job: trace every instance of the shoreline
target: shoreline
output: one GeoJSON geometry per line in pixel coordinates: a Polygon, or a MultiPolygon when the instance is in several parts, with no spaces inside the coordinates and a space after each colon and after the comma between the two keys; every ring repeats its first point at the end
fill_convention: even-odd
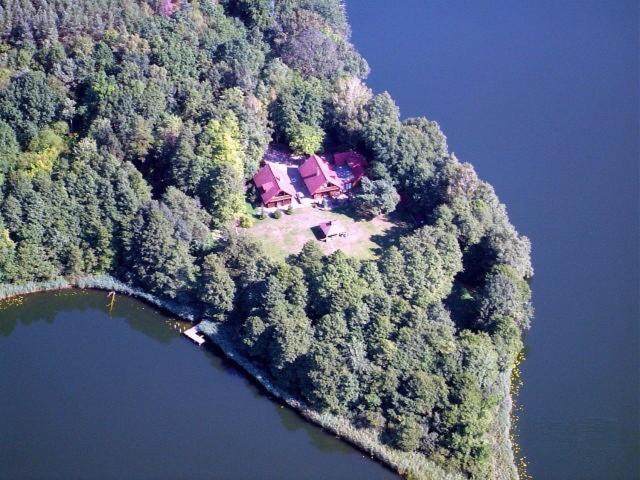
{"type": "MultiPolygon", "coordinates": [[[[268,376],[237,351],[231,340],[218,325],[204,320],[201,324],[201,330],[211,341],[215,349],[231,361],[270,395],[290,408],[306,420],[337,436],[341,440],[357,449],[379,463],[403,477],[410,475],[412,479],[438,480],[461,480],[468,478],[459,472],[449,472],[423,455],[413,452],[403,452],[392,449],[378,442],[374,431],[355,428],[349,421],[331,414],[317,412],[278,388],[269,381],[268,376]]],[[[112,291],[141,300],[161,310],[191,322],[196,321],[194,309],[189,307],[161,299],[126,284],[110,276],[102,275],[67,279],[61,278],[47,282],[31,282],[21,285],[0,284],[0,301],[20,296],[36,293],[80,289],[112,291]]],[[[502,385],[506,390],[502,401],[498,406],[491,442],[494,452],[495,480],[510,480],[519,478],[514,460],[513,445],[509,435],[512,426],[511,411],[513,404],[510,389],[510,371],[503,374],[502,385]]]]}

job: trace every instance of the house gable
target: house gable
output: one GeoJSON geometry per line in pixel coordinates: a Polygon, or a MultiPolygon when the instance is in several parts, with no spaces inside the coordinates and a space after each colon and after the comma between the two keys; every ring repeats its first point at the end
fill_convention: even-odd
{"type": "Polygon", "coordinates": [[[282,200],[290,200],[295,194],[295,189],[291,183],[285,166],[269,162],[265,162],[264,166],[260,168],[253,178],[253,180],[260,194],[263,204],[267,205],[272,202],[282,200]]]}
{"type": "Polygon", "coordinates": [[[314,154],[309,157],[305,161],[299,168],[300,173],[307,188],[312,196],[327,191],[342,190],[342,183],[335,172],[324,159],[314,154]]]}

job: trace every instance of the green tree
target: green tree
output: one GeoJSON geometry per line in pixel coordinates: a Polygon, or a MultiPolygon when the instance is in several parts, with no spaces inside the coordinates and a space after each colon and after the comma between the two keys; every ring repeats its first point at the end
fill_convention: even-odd
{"type": "Polygon", "coordinates": [[[224,315],[228,313],[233,309],[233,305],[235,292],[235,285],[228,272],[221,258],[215,254],[209,254],[204,258],[198,285],[198,298],[205,306],[207,314],[217,319],[221,319],[224,315]]]}
{"type": "Polygon", "coordinates": [[[312,331],[310,319],[306,315],[307,291],[302,272],[299,268],[279,265],[270,277],[262,281],[259,291],[253,301],[254,307],[245,324],[244,333],[247,337],[243,342],[250,347],[250,354],[260,359],[268,365],[278,381],[286,385],[291,385],[297,380],[290,370],[296,362],[308,352],[312,341],[312,331]],[[259,323],[256,318],[262,319],[259,323]]]}
{"type": "Polygon", "coordinates": [[[228,7],[231,14],[239,16],[249,27],[256,27],[262,30],[264,30],[271,26],[272,20],[270,9],[270,4],[269,0],[236,0],[228,2],[228,7]]]}
{"type": "Polygon", "coordinates": [[[39,172],[51,173],[55,163],[59,157],[66,149],[66,140],[52,129],[45,128],[38,131],[29,143],[28,150],[19,157],[19,167],[25,170],[32,176],[39,172]]]}
{"type": "Polygon", "coordinates": [[[368,120],[362,133],[367,148],[372,152],[376,163],[381,163],[383,167],[393,156],[396,143],[402,126],[400,120],[400,112],[394,101],[388,93],[386,92],[373,97],[366,107],[368,120]]]}
{"type": "Polygon", "coordinates": [[[35,135],[39,129],[53,121],[60,106],[59,96],[49,86],[45,75],[41,72],[24,72],[13,77],[7,87],[0,92],[0,118],[11,125],[22,145],[26,146],[35,135]]]}
{"type": "Polygon", "coordinates": [[[358,261],[345,255],[342,251],[338,250],[328,258],[316,281],[312,286],[311,294],[312,308],[316,315],[320,316],[327,313],[343,311],[350,306],[360,304],[367,290],[367,283],[365,279],[360,277],[358,261]]]}
{"type": "Polygon", "coordinates": [[[404,416],[398,418],[392,423],[390,424],[388,434],[391,439],[393,446],[404,451],[413,451],[417,450],[420,444],[420,440],[422,435],[422,429],[418,418],[413,416],[404,416]]]}
{"type": "Polygon", "coordinates": [[[526,281],[522,279],[514,269],[506,265],[496,267],[486,276],[484,286],[479,297],[478,306],[478,322],[480,327],[486,330],[491,331],[501,319],[509,319],[520,328],[524,329],[529,327],[529,322],[533,312],[530,301],[531,297],[531,290],[526,281]]]}
{"type": "Polygon", "coordinates": [[[368,118],[366,107],[372,97],[372,92],[360,79],[354,76],[339,78],[335,86],[335,90],[331,96],[331,105],[328,113],[331,119],[330,124],[335,128],[340,139],[348,143],[353,145],[357,143],[359,139],[359,135],[365,128],[368,118]]]}
{"type": "Polygon", "coordinates": [[[10,238],[9,231],[1,225],[0,228],[0,282],[8,282],[13,279],[14,269],[15,242],[10,238]]]}
{"type": "Polygon", "coordinates": [[[223,224],[240,216],[244,209],[244,194],[243,190],[244,178],[243,151],[239,137],[239,131],[235,115],[229,114],[221,121],[213,120],[204,128],[201,139],[199,155],[207,159],[206,172],[202,179],[198,188],[201,200],[212,215],[215,222],[219,224],[223,224]]]}
{"type": "Polygon", "coordinates": [[[335,75],[337,71],[343,68],[343,61],[338,47],[332,37],[312,25],[308,26],[297,31],[287,38],[280,51],[281,57],[288,65],[306,76],[323,77],[327,78],[335,75]]]}
{"type": "Polygon", "coordinates": [[[383,214],[389,213],[395,210],[396,206],[400,200],[400,198],[394,187],[387,181],[383,179],[378,180],[374,180],[364,177],[361,182],[359,190],[354,199],[354,205],[360,214],[369,217],[374,217],[383,214]]]}
{"type": "Polygon", "coordinates": [[[305,376],[305,383],[302,393],[310,404],[321,411],[327,410],[333,413],[342,414],[347,413],[358,395],[358,383],[354,374],[346,368],[345,362],[338,349],[334,345],[321,343],[314,346],[309,358],[305,376]]]}
{"type": "Polygon", "coordinates": [[[206,177],[201,182],[198,190],[204,205],[212,217],[214,224],[219,225],[223,225],[235,219],[239,218],[244,211],[245,204],[244,191],[244,181],[240,172],[231,165],[222,163],[213,166],[206,177]]]}
{"type": "Polygon", "coordinates": [[[289,143],[294,139],[300,125],[320,128],[324,115],[323,103],[325,96],[324,86],[320,81],[312,77],[306,79],[296,73],[287,76],[286,83],[272,107],[272,118],[275,124],[277,136],[285,140],[289,143]]]}
{"type": "Polygon", "coordinates": [[[319,127],[311,125],[299,124],[291,128],[288,133],[289,139],[289,145],[294,152],[308,155],[319,152],[322,148],[323,141],[325,135],[323,130],[319,127]]]}
{"type": "Polygon", "coordinates": [[[14,130],[5,122],[0,120],[0,186],[4,183],[4,179],[9,169],[13,167],[20,152],[20,148],[14,130]]]}
{"type": "Polygon", "coordinates": [[[131,266],[130,277],[148,291],[171,298],[184,299],[189,297],[189,291],[195,280],[196,271],[193,258],[190,254],[187,242],[176,239],[172,223],[163,213],[157,202],[152,202],[141,210],[136,219],[133,226],[134,235],[128,253],[129,262],[131,266]]]}
{"type": "Polygon", "coordinates": [[[206,211],[202,209],[198,200],[190,197],[174,187],[169,187],[162,197],[162,206],[166,208],[165,214],[172,222],[179,238],[194,246],[202,246],[208,243],[210,233],[209,226],[211,222],[211,217],[206,211]]]}

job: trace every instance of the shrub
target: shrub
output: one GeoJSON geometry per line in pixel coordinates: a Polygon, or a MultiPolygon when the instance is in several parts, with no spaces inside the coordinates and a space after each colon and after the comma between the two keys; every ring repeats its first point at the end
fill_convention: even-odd
{"type": "Polygon", "coordinates": [[[255,209],[253,213],[255,218],[259,219],[257,220],[262,220],[266,218],[267,217],[264,207],[260,207],[256,209],[255,209]]]}
{"type": "Polygon", "coordinates": [[[273,216],[274,219],[280,219],[283,215],[282,211],[278,209],[278,210],[275,211],[272,216],[273,216]]]}
{"type": "Polygon", "coordinates": [[[289,204],[288,208],[285,211],[285,212],[287,215],[291,215],[295,212],[294,211],[292,204],[289,204]]]}
{"type": "Polygon", "coordinates": [[[239,219],[239,226],[242,228],[250,228],[254,223],[253,217],[250,216],[245,214],[246,215],[242,215],[239,219]]]}

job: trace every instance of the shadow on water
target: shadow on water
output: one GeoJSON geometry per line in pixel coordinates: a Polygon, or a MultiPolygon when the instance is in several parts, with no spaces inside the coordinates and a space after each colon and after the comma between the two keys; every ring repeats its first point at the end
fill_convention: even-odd
{"type": "Polygon", "coordinates": [[[83,311],[98,307],[95,297],[89,296],[83,296],[81,291],[73,290],[60,290],[62,291],[34,293],[14,297],[0,301],[0,335],[7,337],[12,334],[15,328],[19,325],[27,326],[39,322],[53,324],[60,310],[70,311],[66,306],[70,298],[75,297],[73,311],[83,311]]]}
{"type": "Polygon", "coordinates": [[[307,436],[313,445],[321,451],[326,452],[332,452],[349,453],[352,449],[346,444],[336,437],[332,437],[330,432],[323,432],[317,427],[302,420],[299,414],[286,406],[274,404],[275,410],[281,420],[284,427],[290,432],[303,431],[307,436]]]}
{"type": "MultiPolygon", "coordinates": [[[[55,292],[40,292],[2,301],[0,305],[0,334],[8,338],[18,324],[28,326],[41,321],[53,325],[60,312],[87,313],[93,311],[107,312],[113,321],[123,321],[135,331],[160,344],[167,345],[175,340],[183,340],[175,327],[191,325],[187,322],[166,316],[158,309],[126,295],[118,295],[110,312],[107,292],[97,290],[63,290],[55,292]]],[[[350,447],[306,421],[296,412],[265,391],[261,384],[245,374],[234,362],[225,357],[223,352],[215,345],[209,343],[201,349],[213,369],[242,380],[254,398],[264,398],[270,400],[278,417],[287,431],[304,431],[313,445],[322,451],[347,453],[353,450],[350,447]]]]}
{"type": "Polygon", "coordinates": [[[117,320],[123,320],[134,330],[145,335],[149,338],[162,344],[168,344],[175,339],[178,333],[176,330],[179,325],[186,325],[187,323],[171,317],[166,317],[158,310],[150,306],[123,295],[116,296],[113,308],[110,312],[110,316],[117,320]],[[158,321],[161,314],[165,319],[164,321],[158,321]]]}
{"type": "Polygon", "coordinates": [[[149,338],[163,344],[167,344],[176,338],[177,333],[166,325],[172,321],[179,322],[173,319],[168,319],[164,322],[158,322],[158,316],[163,314],[158,310],[125,295],[117,295],[112,310],[108,309],[110,300],[107,292],[99,290],[86,290],[70,289],[51,292],[39,292],[12,298],[0,301],[0,311],[2,320],[0,322],[0,335],[8,337],[19,324],[27,326],[37,322],[54,323],[60,311],[71,312],[87,312],[94,310],[101,312],[106,312],[115,320],[124,321],[134,330],[143,334],[149,338]],[[73,306],[69,309],[69,301],[73,297],[73,306]]]}

